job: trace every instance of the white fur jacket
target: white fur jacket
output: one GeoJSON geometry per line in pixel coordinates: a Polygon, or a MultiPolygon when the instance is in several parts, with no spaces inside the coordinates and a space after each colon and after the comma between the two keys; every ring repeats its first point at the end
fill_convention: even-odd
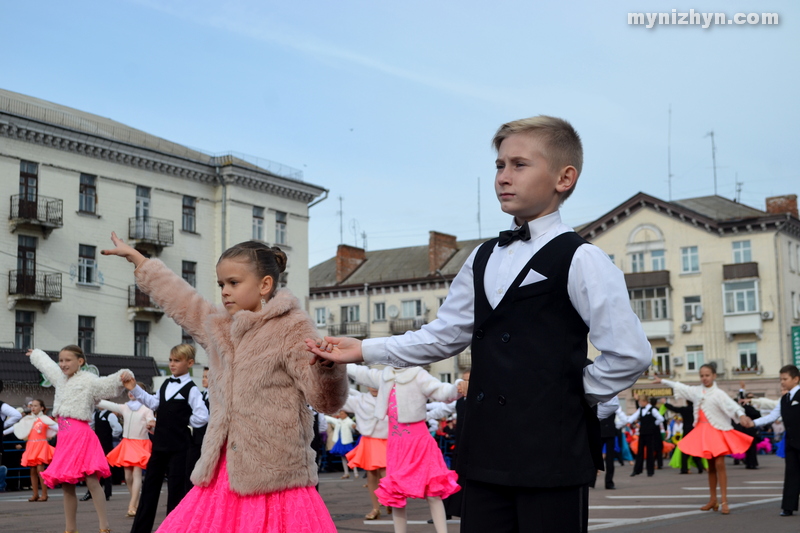
{"type": "Polygon", "coordinates": [[[372,396],[369,392],[360,392],[350,388],[349,393],[349,397],[343,408],[346,411],[355,413],[357,429],[362,436],[366,436],[378,439],[388,439],[388,415],[378,419],[375,415],[375,409],[377,398],[372,396]]]}
{"type": "Polygon", "coordinates": [[[58,428],[58,423],[42,413],[38,415],[30,414],[24,417],[14,425],[14,435],[20,440],[28,440],[30,433],[33,428],[34,424],[37,419],[41,419],[42,421],[47,427],[45,438],[48,440],[53,438],[57,434],[58,428]]]}
{"type": "Polygon", "coordinates": [[[456,384],[444,383],[430,375],[427,371],[419,367],[400,368],[386,367],[382,370],[372,369],[362,365],[348,364],[347,369],[348,374],[356,383],[379,389],[375,407],[375,417],[382,418],[387,414],[389,395],[394,385],[397,402],[398,421],[402,423],[410,423],[427,420],[426,404],[428,398],[445,402],[454,401],[460,397],[456,384]]]}
{"type": "Polygon", "coordinates": [[[41,350],[34,349],[30,357],[31,363],[48,379],[55,389],[55,394],[52,414],[56,416],[73,418],[78,420],[91,421],[94,413],[96,403],[101,400],[115,397],[121,394],[124,389],[120,377],[123,372],[133,373],[127,369],[122,369],[106,377],[99,377],[89,372],[80,370],[68,379],[58,365],[51,357],[41,350]]]}
{"type": "Polygon", "coordinates": [[[104,400],[98,403],[98,408],[102,410],[107,410],[122,416],[123,418],[123,429],[122,438],[137,440],[145,440],[149,439],[149,434],[147,426],[148,421],[155,420],[153,411],[138,401],[131,401],[121,404],[104,400]]]}
{"type": "Polygon", "coordinates": [[[331,438],[334,444],[341,439],[341,443],[345,445],[353,443],[354,439],[353,434],[353,430],[357,424],[349,417],[343,419],[326,415],[325,418],[330,429],[332,426],[332,433],[331,438]]]}
{"type": "Polygon", "coordinates": [[[156,259],[148,259],[135,270],[137,285],[147,293],[206,350],[210,367],[208,388],[213,404],[200,458],[191,476],[194,485],[209,486],[223,451],[226,455],[228,476],[231,489],[241,495],[263,494],[289,488],[315,486],[318,480],[315,452],[310,445],[313,435],[313,416],[307,405],[322,413],[336,413],[346,401],[348,386],[346,372],[342,365],[324,366],[310,363],[312,357],[303,340],[319,336],[309,316],[300,308],[298,300],[287,290],[280,288],[260,311],[241,310],[231,316],[223,306],[206,301],[194,288],[156,259]]]}
{"type": "Polygon", "coordinates": [[[742,407],[714,384],[710,387],[698,386],[690,386],[670,380],[662,379],[662,383],[673,388],[676,397],[687,399],[693,402],[695,428],[699,420],[699,411],[702,409],[710,424],[715,428],[722,431],[727,431],[733,429],[731,419],[738,420],[745,413],[742,407]]]}

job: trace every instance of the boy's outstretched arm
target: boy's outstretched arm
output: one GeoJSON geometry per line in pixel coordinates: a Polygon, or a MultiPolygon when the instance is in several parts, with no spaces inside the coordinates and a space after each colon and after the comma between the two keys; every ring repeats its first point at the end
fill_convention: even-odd
{"type": "Polygon", "coordinates": [[[316,339],[306,338],[305,342],[308,349],[314,356],[311,362],[313,364],[319,361],[331,361],[342,364],[362,362],[363,359],[360,340],[349,337],[324,337],[324,339],[316,339]]]}

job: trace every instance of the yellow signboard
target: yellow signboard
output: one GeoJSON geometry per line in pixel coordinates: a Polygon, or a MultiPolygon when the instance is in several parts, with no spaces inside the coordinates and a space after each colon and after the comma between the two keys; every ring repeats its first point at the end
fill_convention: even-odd
{"type": "Polygon", "coordinates": [[[669,397],[674,395],[673,389],[670,387],[657,387],[655,388],[644,388],[632,389],[632,393],[633,397],[641,396],[656,397],[669,397]]]}

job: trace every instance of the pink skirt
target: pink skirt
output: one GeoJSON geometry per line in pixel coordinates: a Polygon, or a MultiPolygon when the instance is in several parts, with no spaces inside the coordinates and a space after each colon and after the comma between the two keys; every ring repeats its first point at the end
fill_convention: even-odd
{"type": "Polygon", "coordinates": [[[230,489],[224,450],[213,478],[208,487],[195,486],[166,518],[156,533],[217,533],[238,531],[252,533],[336,533],[336,528],[326,506],[314,486],[287,489],[271,493],[245,496],[239,495],[230,489]]]}
{"type": "Polygon", "coordinates": [[[107,454],[107,460],[111,466],[124,467],[138,467],[145,470],[152,452],[152,442],[148,439],[133,439],[123,438],[120,444],[107,454]]]}
{"type": "Polygon", "coordinates": [[[110,469],[99,440],[87,421],[79,420],[71,418],[59,417],[59,424],[58,439],[53,459],[48,468],[41,473],[42,478],[47,486],[53,488],[60,483],[76,484],[88,476],[96,475],[100,478],[110,477],[110,469]]]}
{"type": "Polygon", "coordinates": [[[699,410],[699,421],[695,424],[694,429],[678,442],[678,447],[682,453],[697,457],[702,457],[706,459],[711,459],[715,457],[745,452],[751,444],[753,437],[733,429],[726,431],[718,430],[711,425],[702,410],[699,410]]]}

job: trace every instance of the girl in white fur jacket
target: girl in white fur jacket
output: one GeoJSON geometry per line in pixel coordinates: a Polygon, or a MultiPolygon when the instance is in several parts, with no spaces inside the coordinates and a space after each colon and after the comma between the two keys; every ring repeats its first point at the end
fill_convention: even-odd
{"type": "Polygon", "coordinates": [[[92,495],[101,533],[110,533],[106,512],[106,498],[99,479],[110,476],[110,469],[104,453],[96,434],[89,426],[97,402],[103,399],[112,398],[121,394],[123,387],[120,377],[123,373],[133,374],[125,368],[111,375],[102,378],[81,369],[86,363],[86,358],[81,348],[70,344],[60,351],[57,364],[43,351],[34,349],[27,352],[32,364],[51,382],[55,389],[53,415],[58,417],[58,441],[52,463],[41,475],[45,484],[51,488],[61,483],[63,491],[66,528],[67,533],[76,532],[77,501],[75,485],[84,480],[92,495]]]}
{"type": "Polygon", "coordinates": [[[749,447],[753,437],[732,429],[731,419],[739,419],[741,424],[746,427],[753,427],[753,421],[745,415],[742,407],[716,386],[716,368],[709,364],[705,364],[700,367],[699,374],[702,386],[688,386],[678,382],[656,378],[654,383],[662,383],[673,388],[676,397],[686,398],[694,403],[695,426],[693,430],[684,438],[679,441],[678,446],[682,453],[696,457],[705,457],[708,461],[708,471],[710,495],[710,501],[699,509],[705,511],[712,510],[717,511],[716,484],[720,486],[722,514],[729,514],[727,499],[727,478],[724,459],[726,455],[745,452],[749,447]]]}

